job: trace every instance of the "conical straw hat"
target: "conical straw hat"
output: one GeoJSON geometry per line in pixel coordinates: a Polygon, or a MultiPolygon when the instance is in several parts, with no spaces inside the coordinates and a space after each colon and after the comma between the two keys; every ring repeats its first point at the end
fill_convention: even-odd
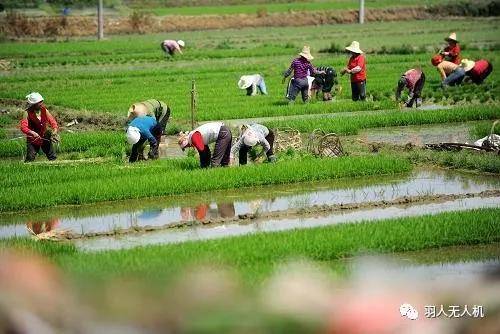
{"type": "Polygon", "coordinates": [[[304,46],[302,50],[303,51],[298,54],[308,60],[312,60],[315,58],[311,55],[310,51],[310,47],[308,46],[304,46]]]}
{"type": "Polygon", "coordinates": [[[465,59],[464,58],[461,62],[460,66],[464,68],[465,72],[467,72],[471,70],[475,66],[475,62],[471,60],[465,59]]]}
{"type": "Polygon", "coordinates": [[[458,42],[457,37],[455,32],[454,32],[452,33],[451,33],[449,37],[445,38],[445,41],[451,41],[458,42]]]}
{"type": "Polygon", "coordinates": [[[353,41],[350,45],[345,48],[347,50],[358,54],[362,54],[364,52],[360,49],[360,45],[359,42],[355,41],[353,41]]]}

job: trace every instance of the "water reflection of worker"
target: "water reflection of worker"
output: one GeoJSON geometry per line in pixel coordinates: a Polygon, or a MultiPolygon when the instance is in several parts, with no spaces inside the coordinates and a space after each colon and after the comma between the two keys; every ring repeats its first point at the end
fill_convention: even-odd
{"type": "Polygon", "coordinates": [[[52,218],[52,219],[45,221],[38,221],[34,222],[28,221],[25,226],[35,234],[39,234],[51,231],[57,228],[60,224],[60,219],[58,218],[52,218]]]}
{"type": "Polygon", "coordinates": [[[254,123],[252,124],[247,124],[240,127],[240,136],[232,147],[231,150],[231,163],[234,159],[237,152],[239,156],[239,165],[247,165],[248,154],[252,147],[256,146],[258,144],[262,146],[267,156],[269,162],[276,162],[276,157],[273,152],[273,148],[275,137],[274,132],[263,125],[254,123]]]}

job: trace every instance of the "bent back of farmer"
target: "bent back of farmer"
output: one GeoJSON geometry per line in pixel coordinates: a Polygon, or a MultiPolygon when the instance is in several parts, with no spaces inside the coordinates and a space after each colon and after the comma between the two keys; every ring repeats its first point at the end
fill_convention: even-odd
{"type": "Polygon", "coordinates": [[[244,125],[241,128],[240,135],[231,149],[231,161],[235,160],[234,157],[238,152],[239,158],[239,165],[246,165],[248,154],[251,148],[257,145],[261,145],[267,157],[269,162],[275,162],[276,158],[273,152],[273,149],[275,137],[274,132],[263,125],[255,123],[244,125]]]}
{"type": "Polygon", "coordinates": [[[337,75],[336,71],[332,67],[326,66],[322,66],[317,68],[317,70],[325,73],[314,74],[314,80],[312,84],[312,88],[311,89],[313,92],[321,90],[323,94],[323,100],[328,101],[332,99],[332,90],[334,86],[338,84],[337,75]]]}
{"type": "Polygon", "coordinates": [[[150,99],[145,101],[132,104],[128,112],[128,120],[130,121],[139,116],[149,116],[154,117],[159,124],[162,130],[162,134],[164,134],[170,116],[171,110],[165,102],[158,100],[154,99],[150,99]]]}
{"type": "Polygon", "coordinates": [[[408,99],[405,103],[406,107],[412,108],[414,102],[418,108],[418,100],[421,96],[422,91],[425,83],[425,75],[421,69],[410,69],[404,73],[400,78],[396,91],[396,100],[400,100],[402,91],[406,88],[408,89],[409,93],[408,99]]]}
{"type": "Polygon", "coordinates": [[[53,147],[52,136],[56,135],[58,130],[58,125],[54,117],[50,113],[45,106],[43,97],[38,92],[33,92],[26,96],[27,100],[27,107],[23,116],[20,122],[20,130],[26,135],[27,141],[27,150],[25,162],[33,161],[41,148],[49,160],[54,160],[57,158],[53,147]],[[48,131],[49,125],[52,131],[48,131]]]}
{"type": "Polygon", "coordinates": [[[200,160],[200,167],[205,168],[210,167],[228,166],[230,161],[230,153],[232,138],[232,134],[229,128],[222,122],[210,122],[202,125],[188,133],[181,133],[179,137],[178,144],[183,150],[187,147],[194,147],[198,151],[200,160]],[[211,153],[209,145],[215,142],[214,154],[211,153]]]}
{"type": "Polygon", "coordinates": [[[150,150],[148,155],[150,159],[157,159],[159,156],[158,150],[159,142],[156,138],[161,137],[161,128],[156,120],[151,116],[138,116],[131,121],[127,129],[127,141],[132,145],[132,152],[128,162],[132,163],[141,160],[139,156],[142,158],[142,152],[146,139],[150,144],[150,150]]]}

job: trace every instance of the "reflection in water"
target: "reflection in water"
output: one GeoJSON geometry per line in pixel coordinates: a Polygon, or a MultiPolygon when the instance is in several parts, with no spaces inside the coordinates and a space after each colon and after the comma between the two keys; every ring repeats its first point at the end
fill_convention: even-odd
{"type": "Polygon", "coordinates": [[[227,202],[223,203],[219,203],[211,205],[207,203],[203,203],[199,204],[194,207],[180,207],[181,221],[185,222],[194,221],[201,221],[199,222],[207,221],[212,219],[225,218],[231,218],[235,217],[235,209],[234,202],[227,202]]]}
{"type": "Polygon", "coordinates": [[[58,218],[52,218],[51,220],[34,222],[28,221],[26,224],[27,229],[37,235],[43,233],[49,232],[57,228],[60,224],[60,219],[58,218]]]}

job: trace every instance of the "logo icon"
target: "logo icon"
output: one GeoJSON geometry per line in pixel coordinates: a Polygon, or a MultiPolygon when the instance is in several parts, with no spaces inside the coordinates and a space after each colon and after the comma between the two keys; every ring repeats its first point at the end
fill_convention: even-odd
{"type": "Polygon", "coordinates": [[[418,319],[418,312],[411,304],[405,303],[400,306],[400,313],[402,317],[406,317],[411,320],[414,320],[418,319]]]}

